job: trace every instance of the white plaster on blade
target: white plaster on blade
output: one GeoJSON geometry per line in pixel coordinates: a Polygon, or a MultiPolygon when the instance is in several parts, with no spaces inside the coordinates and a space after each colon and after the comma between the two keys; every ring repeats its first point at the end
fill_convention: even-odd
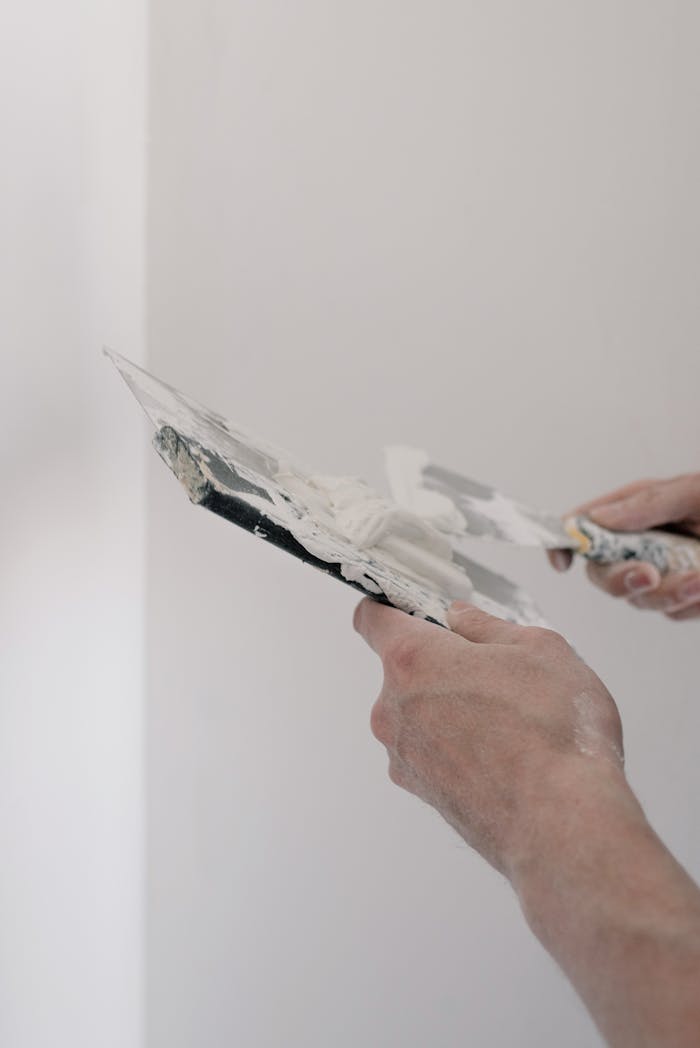
{"type": "Polygon", "coordinates": [[[423,471],[429,463],[428,453],[421,449],[398,445],[392,445],[384,449],[386,471],[392,497],[398,505],[428,521],[435,527],[450,535],[460,535],[467,532],[467,523],[463,515],[452,500],[444,494],[427,489],[423,484],[423,471]]]}
{"type": "Polygon", "coordinates": [[[462,508],[445,493],[436,491],[426,486],[424,474],[431,461],[425,450],[401,446],[385,447],[386,469],[393,498],[400,505],[426,518],[455,536],[462,536],[469,533],[469,522],[464,513],[474,512],[474,518],[488,523],[488,530],[478,530],[479,537],[494,537],[518,545],[551,548],[572,548],[573,544],[558,519],[547,513],[547,520],[538,519],[538,513],[491,488],[487,498],[455,490],[454,494],[462,508]]]}
{"type": "MultiPolygon", "coordinates": [[[[273,479],[302,502],[312,517],[332,533],[353,546],[376,556],[402,574],[409,577],[426,589],[449,593],[453,599],[469,600],[473,594],[473,587],[466,573],[452,561],[452,547],[449,537],[431,523],[383,498],[358,477],[303,476],[286,465],[273,479]]],[[[323,560],[334,560],[324,543],[318,529],[311,527],[307,518],[285,520],[285,526],[308,551],[323,560]]],[[[344,577],[366,584],[366,572],[353,563],[341,562],[341,571],[344,577]]]]}
{"type": "MultiPolygon", "coordinates": [[[[505,604],[489,594],[488,582],[484,578],[475,589],[465,566],[454,560],[452,546],[464,529],[464,521],[449,500],[435,493],[426,507],[428,517],[391,503],[356,478],[318,477],[282,450],[255,437],[116,354],[108,353],[158,431],[154,444],[184,485],[191,499],[199,503],[211,489],[249,504],[267,519],[289,532],[316,560],[338,566],[344,579],[360,583],[367,592],[382,594],[397,608],[447,625],[446,614],[451,599],[469,599],[488,612],[530,624],[543,624],[540,615],[527,599],[519,599],[516,589],[505,604]]],[[[268,529],[256,525],[255,533],[265,538],[268,529]]]]}

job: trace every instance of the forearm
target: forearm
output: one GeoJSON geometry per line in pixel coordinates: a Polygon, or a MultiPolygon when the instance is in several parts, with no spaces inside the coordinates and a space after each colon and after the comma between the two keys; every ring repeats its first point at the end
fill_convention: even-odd
{"type": "Polygon", "coordinates": [[[585,759],[558,771],[537,806],[538,813],[510,873],[524,912],[533,931],[569,976],[608,1041],[615,1046],[675,1046],[697,1046],[700,1029],[700,891],[655,835],[620,771],[588,765],[585,759]]]}

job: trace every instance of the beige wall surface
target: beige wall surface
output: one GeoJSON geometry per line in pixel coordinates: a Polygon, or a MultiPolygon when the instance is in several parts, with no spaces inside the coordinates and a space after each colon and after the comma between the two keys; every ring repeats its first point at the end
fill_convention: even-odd
{"type": "MultiPolygon", "coordinates": [[[[616,2],[271,2],[156,0],[152,3],[149,226],[149,360],[154,372],[329,472],[352,472],[382,485],[381,446],[398,440],[428,447],[436,459],[555,510],[631,478],[699,468],[700,143],[698,129],[700,9],[696,3],[616,2]]],[[[508,886],[429,809],[388,783],[383,752],[368,732],[368,712],[380,686],[380,666],[350,629],[355,594],[189,504],[171,475],[152,454],[149,477],[148,604],[148,1048],[424,1046],[593,1046],[598,1038],[575,995],[527,930],[508,886]]],[[[658,831],[696,877],[700,875],[698,629],[637,614],[591,590],[581,572],[556,578],[536,553],[491,549],[483,557],[528,584],[547,615],[609,684],[623,714],[630,777],[658,831]]]]}

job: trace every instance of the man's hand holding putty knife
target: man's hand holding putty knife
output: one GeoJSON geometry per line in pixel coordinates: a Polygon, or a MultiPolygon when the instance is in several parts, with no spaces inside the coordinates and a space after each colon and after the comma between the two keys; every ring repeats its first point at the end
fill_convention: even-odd
{"type": "MultiPolygon", "coordinates": [[[[608,1042],[613,1046],[695,1048],[700,1044],[700,890],[655,834],[625,778],[620,715],[606,687],[556,632],[502,621],[468,604],[454,603],[449,612],[450,632],[365,598],[356,609],[355,627],[382,660],[385,680],[371,716],[372,731],[388,750],[390,779],[435,807],[466,841],[511,881],[530,927],[567,974],[608,1042]]],[[[678,620],[700,617],[700,565],[692,559],[700,532],[700,473],[667,480],[636,482],[577,508],[574,519],[611,533],[624,556],[588,560],[587,573],[604,591],[678,620]],[[655,559],[659,550],[683,549],[681,559],[655,559]],[[648,560],[641,556],[640,537],[655,552],[648,560]]],[[[426,502],[474,483],[420,461],[405,474],[405,456],[392,488],[396,501],[426,502]]],[[[490,490],[476,484],[456,501],[467,520],[470,510],[494,538],[512,526],[527,544],[527,523],[490,490]]],[[[561,550],[541,532],[541,518],[533,526],[532,545],[550,546],[549,558],[560,571],[571,565],[573,544],[561,550]]]]}
{"type": "MultiPolygon", "coordinates": [[[[624,533],[644,531],[655,528],[676,529],[678,533],[700,538],[700,474],[688,474],[665,480],[640,480],[577,507],[571,515],[584,515],[604,528],[624,533]]],[[[624,598],[634,607],[661,612],[671,619],[678,621],[700,617],[700,570],[675,570],[664,574],[651,562],[632,563],[626,562],[607,565],[590,561],[587,565],[587,573],[592,582],[613,597],[624,598]]],[[[557,549],[549,552],[550,563],[558,570],[566,571],[574,558],[569,550],[557,549]]]]}
{"type": "MultiPolygon", "coordinates": [[[[700,540],[694,535],[656,526],[605,527],[580,509],[562,519],[551,512],[523,504],[494,488],[431,462],[426,452],[419,449],[395,446],[385,450],[387,473],[396,503],[426,519],[439,519],[449,506],[453,522],[452,543],[458,550],[466,540],[479,539],[581,554],[590,561],[608,565],[635,560],[655,565],[659,574],[700,572],[700,540]]],[[[691,477],[668,482],[672,485],[693,481],[691,477]]]]}

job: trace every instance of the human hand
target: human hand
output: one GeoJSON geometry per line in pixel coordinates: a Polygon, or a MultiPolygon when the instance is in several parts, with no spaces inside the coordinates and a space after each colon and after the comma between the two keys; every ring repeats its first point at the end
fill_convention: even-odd
{"type": "Polygon", "coordinates": [[[357,606],[353,625],[383,661],[384,683],[371,715],[372,731],[389,753],[389,774],[392,781],[434,806],[468,843],[478,850],[492,865],[513,879],[516,867],[547,846],[543,820],[585,800],[586,793],[604,783],[614,791],[628,789],[624,780],[621,724],[615,704],[604,685],[558,634],[543,629],[517,626],[491,616],[470,605],[454,604],[448,613],[451,632],[366,598],[357,606]]]}
{"type": "MultiPolygon", "coordinates": [[[[670,526],[684,533],[700,537],[700,473],[684,475],[666,480],[643,480],[628,485],[578,507],[574,512],[587,515],[597,524],[617,531],[639,531],[662,526],[670,526]]],[[[594,584],[612,596],[626,598],[629,603],[638,608],[659,611],[676,621],[700,617],[700,572],[671,572],[663,577],[654,565],[643,562],[625,562],[606,566],[589,561],[586,567],[587,574],[594,584]]],[[[555,550],[548,553],[551,564],[559,571],[567,570],[572,561],[572,553],[562,550],[555,550]]]]}

